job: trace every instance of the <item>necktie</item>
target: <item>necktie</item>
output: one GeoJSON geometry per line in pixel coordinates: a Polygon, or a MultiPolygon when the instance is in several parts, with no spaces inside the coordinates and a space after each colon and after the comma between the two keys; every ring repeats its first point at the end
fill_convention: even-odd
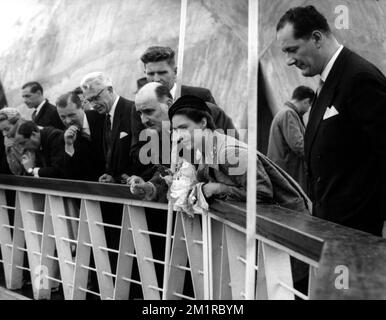
{"type": "Polygon", "coordinates": [[[106,141],[110,141],[111,137],[111,116],[110,114],[106,114],[105,128],[106,138],[107,138],[106,141]]]}
{"type": "Polygon", "coordinates": [[[105,149],[106,155],[107,169],[109,169],[110,165],[110,160],[112,148],[111,137],[111,118],[110,114],[106,114],[105,125],[104,131],[105,141],[105,149]]]}
{"type": "Polygon", "coordinates": [[[32,114],[31,119],[32,117],[32,121],[36,122],[36,118],[37,110],[35,109],[32,114]]]}

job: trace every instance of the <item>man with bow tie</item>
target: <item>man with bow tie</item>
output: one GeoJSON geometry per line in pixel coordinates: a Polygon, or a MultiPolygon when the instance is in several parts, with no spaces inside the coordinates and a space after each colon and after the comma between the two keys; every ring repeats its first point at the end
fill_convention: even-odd
{"type": "Polygon", "coordinates": [[[105,159],[103,151],[102,137],[104,121],[104,117],[94,110],[84,110],[82,101],[79,96],[79,92],[73,91],[59,97],[56,102],[57,111],[66,128],[64,133],[65,149],[65,164],[66,178],[77,180],[98,181],[99,177],[104,173],[105,167],[105,159]]]}
{"type": "Polygon", "coordinates": [[[386,162],[386,78],[377,67],[339,43],[332,32],[325,17],[312,6],[292,8],[283,15],[277,26],[277,37],[283,52],[286,56],[286,65],[297,67],[305,77],[320,76],[320,82],[317,97],[313,103],[305,135],[305,157],[308,167],[309,192],[313,203],[313,215],[320,218],[380,236],[382,235],[383,220],[382,203],[384,196],[384,180],[382,176],[386,162]]]}

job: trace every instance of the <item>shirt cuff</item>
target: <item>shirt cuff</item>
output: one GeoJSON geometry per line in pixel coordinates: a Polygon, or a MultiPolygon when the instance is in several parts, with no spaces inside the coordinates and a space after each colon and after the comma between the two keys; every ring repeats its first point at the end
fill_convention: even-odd
{"type": "Polygon", "coordinates": [[[73,157],[73,156],[75,152],[73,145],[71,146],[67,146],[66,144],[65,148],[65,152],[71,157],[73,157]]]}
{"type": "Polygon", "coordinates": [[[39,178],[39,173],[38,175],[40,168],[34,168],[33,171],[33,176],[39,178]]]}

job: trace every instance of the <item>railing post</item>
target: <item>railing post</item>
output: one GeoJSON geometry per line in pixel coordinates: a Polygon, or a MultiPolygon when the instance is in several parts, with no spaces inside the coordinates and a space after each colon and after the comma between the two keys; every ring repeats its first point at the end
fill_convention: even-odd
{"type": "Polygon", "coordinates": [[[255,237],[256,233],[256,161],[257,139],[257,104],[258,52],[258,0],[249,0],[249,5],[248,12],[249,16],[248,27],[248,166],[247,189],[247,220],[246,227],[247,231],[246,244],[246,266],[245,289],[246,299],[251,300],[255,299],[255,286],[256,272],[255,268],[256,262],[256,241],[255,237]]]}
{"type": "MultiPolygon", "coordinates": [[[[175,99],[179,98],[181,94],[181,89],[183,74],[183,68],[184,54],[185,42],[186,26],[187,12],[188,0],[181,0],[180,28],[179,43],[178,58],[177,71],[177,79],[176,88],[175,99]]],[[[163,290],[162,299],[165,300],[167,299],[168,284],[170,269],[169,261],[170,263],[171,245],[172,224],[173,218],[173,206],[170,200],[168,204],[167,225],[166,237],[165,252],[165,262],[163,282],[163,290]]],[[[174,171],[174,164],[173,162],[174,156],[172,153],[171,160],[171,167],[173,173],[174,171]]]]}

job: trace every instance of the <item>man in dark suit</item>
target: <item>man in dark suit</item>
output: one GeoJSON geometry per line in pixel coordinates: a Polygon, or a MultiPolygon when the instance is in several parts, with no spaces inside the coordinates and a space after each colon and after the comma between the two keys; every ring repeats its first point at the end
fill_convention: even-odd
{"type": "MultiPolygon", "coordinates": [[[[174,102],[176,99],[176,84],[177,68],[175,62],[175,53],[170,47],[149,47],[141,57],[141,60],[144,64],[145,73],[147,82],[156,82],[160,83],[168,88],[174,102]]],[[[181,85],[181,96],[189,95],[198,97],[206,102],[211,110],[216,127],[220,129],[224,130],[225,134],[229,134],[238,138],[235,128],[231,120],[222,109],[217,106],[210,90],[204,88],[181,85]],[[228,132],[227,130],[233,130],[228,132]]],[[[143,78],[137,81],[138,86],[143,85],[146,83],[143,78]]]]}
{"type": "Polygon", "coordinates": [[[21,124],[18,128],[15,135],[15,145],[23,155],[22,158],[22,163],[27,174],[36,177],[59,178],[64,178],[64,148],[63,131],[50,127],[40,128],[32,121],[28,121],[21,124]]]}
{"type": "MultiPolygon", "coordinates": [[[[176,83],[177,69],[175,61],[175,53],[170,47],[164,47],[152,46],[154,47],[149,47],[141,57],[141,60],[144,64],[144,71],[148,82],[159,82],[168,87],[173,98],[173,100],[176,100],[176,83]]],[[[181,96],[186,95],[193,95],[198,97],[207,102],[216,104],[211,92],[205,88],[195,87],[182,85],[181,90],[181,96]]]]}
{"type": "MultiPolygon", "coordinates": [[[[168,88],[160,83],[152,82],[142,87],[138,92],[136,96],[135,102],[137,110],[140,115],[143,124],[150,132],[153,131],[155,135],[149,134],[150,139],[147,144],[143,147],[143,158],[146,154],[147,160],[154,166],[145,172],[139,177],[132,176],[127,183],[131,185],[137,184],[137,188],[131,188],[136,195],[141,196],[148,200],[166,201],[166,195],[167,187],[159,177],[160,173],[164,174],[165,168],[170,167],[171,140],[170,131],[170,122],[168,114],[168,110],[173,104],[173,99],[168,88]],[[153,194],[155,188],[160,190],[153,194]],[[152,183],[144,183],[147,179],[152,183]],[[158,185],[154,188],[151,184],[158,185]]],[[[230,129],[233,129],[236,137],[238,134],[231,119],[223,112],[224,120],[217,128],[219,130],[225,132],[230,129]]],[[[220,110],[216,105],[206,102],[213,115],[220,110]]],[[[197,99],[196,95],[191,97],[197,99]]],[[[183,97],[188,99],[188,96],[183,97]]]]}
{"type": "Polygon", "coordinates": [[[32,116],[32,120],[38,125],[43,127],[50,126],[62,130],[64,129],[64,124],[60,119],[56,109],[48,100],[44,98],[42,86],[37,82],[28,82],[22,86],[22,96],[24,101],[28,108],[34,109],[32,116]]]}
{"type": "Polygon", "coordinates": [[[299,68],[304,76],[309,77],[320,75],[320,85],[312,107],[308,124],[305,134],[305,155],[308,167],[310,194],[313,201],[313,214],[318,217],[380,236],[382,235],[383,219],[381,205],[384,197],[382,176],[383,168],[386,163],[386,78],[376,67],[366,60],[338,43],[331,31],[326,19],[312,6],[291,8],[280,20],[277,26],[277,36],[289,66],[294,65],[299,68]]]}
{"type": "Polygon", "coordinates": [[[0,174],[11,174],[7,160],[5,148],[4,141],[4,137],[2,134],[0,137],[0,174]]]}
{"type": "Polygon", "coordinates": [[[99,177],[105,172],[105,161],[103,149],[103,133],[104,117],[94,110],[90,110],[84,111],[82,102],[77,91],[73,91],[60,96],[57,100],[56,104],[58,113],[66,128],[64,135],[65,147],[65,166],[66,178],[77,180],[98,181],[99,177]]]}
{"type": "Polygon", "coordinates": [[[136,174],[140,174],[144,168],[139,160],[139,150],[143,144],[139,140],[139,134],[144,128],[138,115],[135,108],[134,102],[127,100],[115,93],[111,80],[107,76],[100,72],[94,72],[84,77],[81,84],[85,99],[98,113],[104,116],[103,137],[103,146],[106,163],[106,172],[99,178],[99,182],[108,183],[120,183],[123,179],[125,182],[129,175],[136,174]]]}

